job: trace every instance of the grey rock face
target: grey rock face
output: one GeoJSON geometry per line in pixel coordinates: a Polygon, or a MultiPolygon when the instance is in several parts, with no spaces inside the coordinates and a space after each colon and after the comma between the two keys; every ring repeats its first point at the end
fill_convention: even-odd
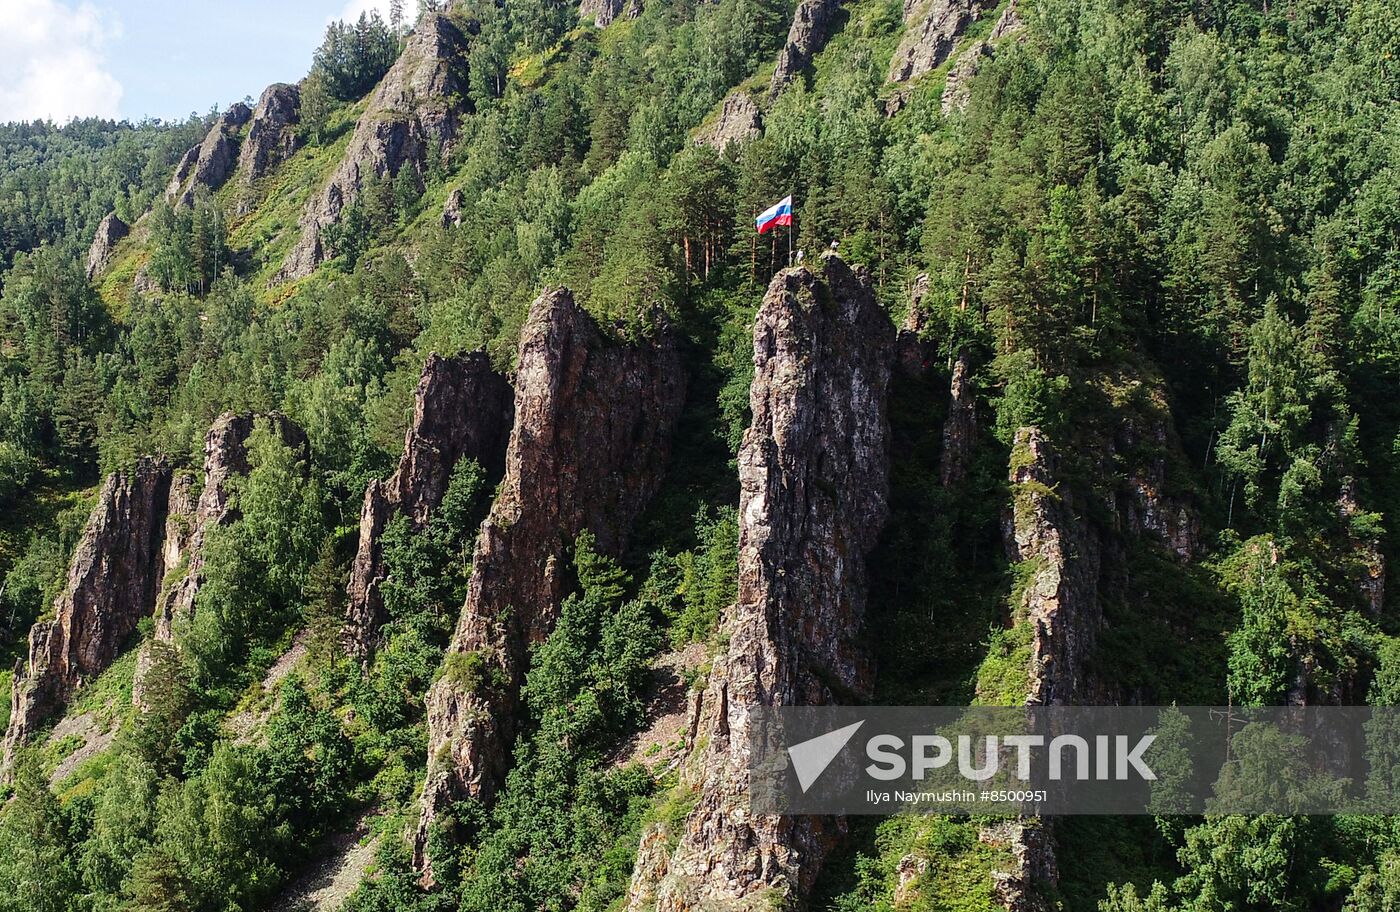
{"type": "Polygon", "coordinates": [[[91,280],[106,267],[114,251],[116,244],[130,233],[129,226],[113,212],[105,216],[100,222],[89,250],[86,262],[86,275],[91,280]]]}
{"type": "Polygon", "coordinates": [[[385,577],[381,536],[390,521],[397,515],[405,515],[415,528],[422,528],[441,503],[456,464],[463,458],[476,459],[493,483],[503,475],[506,446],[512,424],[513,396],[508,380],[494,371],[484,350],[449,359],[432,354],[425,363],[416,391],[413,417],[405,437],[404,451],[396,471],[387,482],[373,481],[368,487],[361,516],[359,545],[349,581],[345,641],[352,654],[363,660],[373,649],[385,619],[379,587],[385,577]]]}
{"type": "Polygon", "coordinates": [[[107,477],[70,565],[66,584],[55,605],[55,619],[36,624],[30,632],[28,655],[17,662],[11,697],[11,715],[4,743],[4,769],[9,772],[15,752],[44,720],[58,711],[78,686],[91,681],[110,665],[152,605],[161,575],[161,542],[172,469],[160,459],[142,459],[129,473],[115,473],[107,477]]]}
{"type": "Polygon", "coordinates": [[[1020,18],[1016,3],[1012,2],[998,19],[987,39],[975,42],[963,50],[947,75],[941,101],[941,109],[944,116],[965,110],[971,95],[971,81],[988,59],[994,56],[994,45],[1004,37],[1017,34],[1024,29],[1024,21],[1020,18]]]}
{"type": "Polygon", "coordinates": [[[522,331],[515,388],[515,420],[507,451],[504,481],[477,541],[468,593],[447,658],[448,673],[433,686],[427,698],[430,764],[415,847],[415,864],[432,881],[426,847],[429,830],[449,802],[469,796],[489,802],[507,772],[530,645],[543,641],[553,628],[564,592],[565,560],[575,537],[585,529],[592,532],[601,553],[620,556],[635,520],[658,488],[669,452],[670,438],[682,405],[684,385],[680,360],[670,329],[662,326],[655,341],[624,345],[607,340],[566,289],[547,290],[532,307],[522,331]],[[470,663],[482,669],[475,682],[451,671],[470,663]]]}
{"type": "Polygon", "coordinates": [[[1051,912],[1053,907],[1043,896],[1038,887],[1058,883],[1059,870],[1049,820],[1020,818],[986,826],[979,831],[979,841],[1010,850],[1013,860],[1010,870],[993,872],[995,894],[1001,906],[1009,912],[1051,912]]]}
{"type": "MultiPolygon", "coordinates": [[[[171,483],[164,529],[160,584],[154,605],[155,639],[162,642],[175,642],[178,627],[194,617],[196,599],[205,581],[205,545],[210,531],[239,518],[231,502],[231,479],[249,472],[246,444],[259,415],[226,413],[215,420],[205,438],[202,488],[197,491],[193,474],[177,473],[171,483]]],[[[304,430],[276,411],[265,416],[282,442],[305,457],[308,444],[304,430]]],[[[145,644],[138,657],[133,686],[133,702],[144,709],[145,678],[151,667],[149,644],[145,644]]]]}
{"type": "MultiPolygon", "coordinates": [[[[247,136],[240,148],[237,169],[244,185],[252,184],[295,153],[300,144],[296,129],[300,121],[300,91],[297,86],[277,83],[264,90],[253,113],[247,136]]],[[[251,198],[245,198],[240,207],[245,213],[251,204],[251,198]]]]}
{"type": "Polygon", "coordinates": [[[902,83],[920,77],[941,65],[952,53],[957,39],[962,36],[981,11],[980,4],[972,0],[905,0],[904,11],[906,31],[893,56],[888,77],[889,82],[902,83]]]}
{"type": "Polygon", "coordinates": [[[1101,621],[1098,593],[1100,554],[1098,539],[1076,513],[1076,496],[1060,483],[1059,460],[1050,444],[1036,427],[1018,429],[1013,446],[1010,477],[1013,493],[1013,512],[1005,537],[1008,556],[1013,562],[1033,562],[1035,571],[1013,611],[1015,619],[1028,621],[1032,627],[1031,656],[1027,703],[1035,705],[1070,705],[1089,691],[1083,667],[1101,621]]]}
{"type": "Polygon", "coordinates": [[[931,359],[936,353],[936,346],[924,338],[928,322],[928,316],[923,306],[923,301],[927,294],[929,281],[927,274],[921,274],[913,281],[910,309],[897,337],[897,356],[901,374],[910,378],[922,377],[928,369],[931,359]]]}
{"type": "Polygon", "coordinates": [[[252,111],[242,102],[235,104],[217,120],[200,144],[186,153],[166,191],[166,199],[174,205],[192,206],[197,188],[201,186],[213,191],[221,187],[232,174],[237,163],[239,141],[236,133],[252,116],[252,111]]]}
{"type": "Polygon", "coordinates": [[[597,27],[602,28],[610,24],[622,13],[624,6],[623,0],[581,0],[579,7],[579,20],[584,21],[592,20],[597,27]]]}
{"type": "MultiPolygon", "coordinates": [[[[193,616],[195,600],[204,581],[205,541],[211,529],[237,520],[237,512],[231,508],[230,478],[247,474],[249,467],[246,445],[255,425],[256,415],[227,413],[215,420],[206,436],[204,445],[203,486],[193,511],[182,515],[179,504],[172,501],[171,517],[180,519],[185,541],[179,548],[180,561],[165,568],[181,574],[178,579],[166,581],[156,607],[156,638],[171,641],[177,623],[188,621],[193,616]]],[[[308,439],[301,428],[280,413],[271,413],[267,417],[274,431],[286,445],[305,454],[308,439]]]]}
{"type": "Polygon", "coordinates": [[[976,392],[969,352],[962,350],[955,361],[950,382],[949,411],[944,425],[940,461],[940,481],[945,488],[953,488],[964,480],[969,472],[977,433],[976,392]]]}
{"type": "Polygon", "coordinates": [[[805,68],[826,43],[835,15],[839,8],[839,0],[799,0],[784,48],[780,52],[777,64],[770,84],[769,97],[776,97],[798,72],[805,68]]]}
{"type": "Polygon", "coordinates": [[[984,60],[991,57],[992,53],[990,46],[984,41],[977,41],[964,49],[947,74],[940,104],[942,113],[946,116],[956,111],[960,112],[965,110],[971,96],[971,81],[980,70],[984,60]]]}
{"type": "Polygon", "coordinates": [[[762,131],[762,118],[758,106],[748,94],[736,89],[724,98],[718,120],[695,135],[695,143],[710,146],[722,153],[732,144],[744,142],[760,135],[762,131]]]}
{"type": "Polygon", "coordinates": [[[445,202],[441,220],[442,227],[447,228],[460,226],[464,218],[465,194],[460,188],[453,188],[445,202]]]}
{"type": "Polygon", "coordinates": [[[1183,563],[1191,561],[1200,548],[1200,520],[1195,506],[1170,490],[1165,453],[1180,452],[1180,443],[1169,421],[1169,413],[1164,411],[1163,417],[1142,427],[1128,420],[1119,426],[1115,448],[1116,452],[1133,453],[1140,449],[1145,434],[1152,457],[1135,459],[1127,478],[1127,497],[1123,503],[1124,526],[1130,533],[1155,539],[1183,563]]]}
{"type": "Polygon", "coordinates": [[[419,175],[426,166],[430,149],[445,153],[456,136],[466,91],[466,38],[450,18],[436,13],[422,17],[397,61],[380,82],[358,122],[343,159],[324,188],[309,201],[300,219],[301,237],[289,254],[277,280],[295,279],[308,275],[329,256],[323,245],[321,231],[339,221],[342,211],[354,200],[371,175],[383,179],[393,179],[403,167],[411,167],[419,175]]]}
{"type": "Polygon", "coordinates": [[[803,901],[844,823],[838,818],[753,816],[748,807],[747,757],[751,706],[824,704],[869,695],[874,678],[870,658],[858,642],[866,609],[866,561],[887,516],[889,430],[886,415],[886,392],[894,356],[895,329],[876,302],[869,275],[828,254],[820,276],[801,266],[776,275],[758,312],[754,330],[754,376],[750,397],[753,420],[744,437],[739,463],[741,485],[738,599],[723,623],[729,646],[715,662],[700,708],[684,779],[700,793],[675,850],[663,864],[650,852],[633,882],[632,896],[654,898],[658,912],[703,908],[770,908],[803,901]]]}

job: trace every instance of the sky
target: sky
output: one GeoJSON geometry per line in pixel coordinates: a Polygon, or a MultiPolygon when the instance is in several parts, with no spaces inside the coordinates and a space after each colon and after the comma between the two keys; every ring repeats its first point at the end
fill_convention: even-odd
{"type": "MultiPolygon", "coordinates": [[[[63,123],[75,117],[96,116],[137,121],[144,118],[179,119],[257,95],[272,82],[294,82],[305,74],[328,23],[338,18],[357,18],[361,11],[377,8],[387,20],[388,0],[0,0],[0,122],[42,119],[63,123]]],[[[416,2],[409,0],[404,5],[411,14],[416,2]]]]}

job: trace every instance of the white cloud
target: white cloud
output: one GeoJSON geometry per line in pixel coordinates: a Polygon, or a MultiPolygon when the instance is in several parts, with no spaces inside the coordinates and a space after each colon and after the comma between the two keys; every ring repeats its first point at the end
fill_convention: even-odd
{"type": "Polygon", "coordinates": [[[85,1],[72,6],[56,0],[0,0],[0,122],[19,120],[50,119],[60,122],[83,116],[116,117],[123,90],[121,84],[108,72],[102,46],[119,35],[120,25],[85,1]]]}
{"type": "MultiPolygon", "coordinates": [[[[377,11],[385,22],[389,22],[390,10],[390,0],[348,0],[341,14],[336,18],[352,22],[358,19],[361,14],[372,10],[377,11]]],[[[416,0],[404,0],[404,16],[410,23],[415,20],[418,7],[416,0]]]]}

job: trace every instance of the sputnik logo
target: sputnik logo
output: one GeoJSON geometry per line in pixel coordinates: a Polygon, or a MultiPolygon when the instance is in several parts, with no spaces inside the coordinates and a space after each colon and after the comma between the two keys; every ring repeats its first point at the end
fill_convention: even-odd
{"type": "Polygon", "coordinates": [[[863,724],[863,720],[791,746],[787,749],[802,792],[806,793],[810,787],[822,774],[863,724]]]}

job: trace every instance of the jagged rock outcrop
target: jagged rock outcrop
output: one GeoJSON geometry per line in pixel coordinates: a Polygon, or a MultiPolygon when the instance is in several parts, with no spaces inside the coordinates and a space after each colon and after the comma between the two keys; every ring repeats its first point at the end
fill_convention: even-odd
{"type": "MultiPolygon", "coordinates": [[[[242,182],[246,185],[252,184],[295,153],[300,144],[296,128],[300,121],[300,89],[294,85],[276,83],[264,90],[253,112],[247,135],[240,149],[237,168],[242,182]]],[[[246,196],[240,203],[241,212],[250,211],[252,200],[246,196]]]]}
{"type": "Polygon", "coordinates": [[[955,111],[964,111],[970,99],[971,81],[988,59],[994,55],[994,44],[1005,36],[1021,32],[1025,23],[1020,17],[1016,4],[1012,2],[999,18],[987,38],[973,43],[962,52],[948,73],[941,98],[941,111],[946,116],[955,111]]]}
{"type": "Polygon", "coordinates": [[[612,23],[623,12],[624,6],[623,0],[581,0],[579,7],[579,18],[581,22],[592,21],[597,27],[602,28],[612,23]]]}
{"type": "Polygon", "coordinates": [[[775,276],[757,314],[754,332],[754,377],[749,398],[753,417],[738,459],[741,486],[738,599],[723,623],[728,646],[716,662],[703,697],[685,781],[699,789],[699,799],[662,874],[654,857],[648,859],[656,884],[634,883],[633,896],[655,896],[657,912],[702,908],[771,908],[806,896],[843,821],[833,817],[755,816],[749,812],[747,767],[751,706],[827,704],[869,696],[873,682],[871,660],[859,642],[866,606],[866,560],[887,517],[889,438],[885,398],[894,356],[895,329],[875,299],[869,275],[828,254],[821,276],[798,266],[775,276]]]}
{"type": "Polygon", "coordinates": [[[1020,33],[1025,27],[1025,22],[1020,13],[1016,0],[1012,0],[994,25],[988,36],[988,41],[995,42],[1006,36],[1020,33]]]}
{"type": "Polygon", "coordinates": [[[329,256],[323,245],[322,230],[338,221],[344,208],[352,203],[371,176],[381,179],[394,179],[405,166],[421,176],[431,152],[446,153],[457,134],[460,119],[466,110],[466,37],[447,15],[431,13],[421,18],[399,57],[376,88],[358,122],[343,159],[324,188],[309,201],[300,218],[301,237],[290,252],[277,280],[295,279],[308,275],[329,256]]]}
{"type": "MultiPolygon", "coordinates": [[[[1016,433],[1011,456],[1010,478],[1014,503],[1004,531],[1009,560],[1027,568],[1029,575],[1019,588],[1019,601],[1012,605],[1012,621],[1031,625],[1026,704],[1032,705],[1065,705],[1084,701],[1092,692],[1085,665],[1102,621],[1099,593],[1102,557],[1098,534],[1080,514],[1077,496],[1064,481],[1059,457],[1038,428],[1022,427],[1016,433]]],[[[1039,912],[1050,908],[1040,887],[1054,885],[1058,878],[1057,862],[1047,820],[1020,817],[982,827],[980,840],[1007,849],[1013,858],[1009,869],[994,872],[994,887],[1001,905],[1010,912],[1039,912]]]]}
{"type": "MultiPolygon", "coordinates": [[[[226,413],[214,421],[204,440],[203,486],[197,488],[193,474],[178,471],[170,484],[163,535],[160,585],[154,601],[155,639],[167,642],[174,641],[177,627],[193,617],[196,598],[205,580],[205,543],[210,530],[238,518],[231,504],[230,479],[249,472],[246,443],[260,416],[226,413]]],[[[274,411],[265,417],[274,432],[289,447],[305,456],[308,444],[304,431],[287,417],[274,411]]],[[[144,682],[151,665],[150,649],[143,648],[138,658],[133,685],[133,703],[143,707],[144,682]]]]}
{"type": "Polygon", "coordinates": [[[141,459],[132,471],[108,475],[72,560],[65,586],[55,603],[55,619],[36,623],[30,632],[28,654],[16,663],[11,700],[11,713],[4,744],[4,770],[9,771],[16,751],[44,720],[60,709],[75,689],[105,671],[151,607],[162,572],[161,544],[172,471],[162,459],[141,459]]]}
{"type": "Polygon", "coordinates": [[[907,908],[917,900],[920,880],[928,870],[930,860],[922,854],[911,853],[902,857],[896,867],[897,882],[892,897],[895,908],[907,908]]]}
{"type": "Polygon", "coordinates": [[[1058,863],[1048,819],[1039,818],[1009,820],[984,826],[979,831],[979,841],[1009,850],[1012,857],[1011,869],[993,872],[993,888],[1000,905],[1009,912],[1050,912],[1054,907],[1045,898],[1045,887],[1053,888],[1059,877],[1058,863]]]}
{"type": "Polygon", "coordinates": [[[432,354],[426,361],[416,390],[413,416],[405,437],[404,450],[396,470],[387,482],[373,481],[368,486],[361,515],[359,543],[347,591],[348,599],[344,637],[350,653],[363,660],[374,648],[384,620],[380,586],[384,578],[381,534],[395,515],[404,515],[415,528],[421,528],[441,503],[456,464],[464,458],[477,460],[492,484],[503,475],[505,453],[513,417],[513,394],[507,379],[494,371],[484,350],[451,359],[432,354]]]}
{"type": "Polygon", "coordinates": [[[920,274],[915,278],[911,291],[910,309],[897,337],[897,353],[900,372],[908,378],[916,379],[925,375],[937,347],[924,337],[928,324],[928,315],[922,303],[928,292],[929,280],[928,274],[920,274]]]}
{"type": "Polygon", "coordinates": [[[1136,454],[1126,480],[1128,493],[1123,510],[1126,530],[1132,534],[1154,538],[1169,549],[1176,558],[1184,563],[1193,559],[1200,549],[1200,519],[1195,506],[1170,488],[1168,477],[1168,453],[1180,453],[1180,443],[1170,422],[1170,414],[1163,405],[1161,412],[1144,427],[1132,420],[1123,420],[1118,426],[1114,449],[1117,453],[1136,454]]]}
{"type": "Polygon", "coordinates": [[[166,190],[166,201],[176,205],[192,206],[197,188],[201,186],[213,191],[221,187],[233,173],[238,160],[239,149],[238,130],[252,118],[252,110],[240,101],[230,107],[213,125],[201,143],[187,152],[178,166],[175,174],[166,190]]]}
{"type": "Polygon", "coordinates": [[[971,96],[971,81],[981,69],[985,59],[992,56],[991,46],[985,41],[978,40],[965,48],[947,73],[940,102],[941,111],[945,116],[965,110],[971,96]]]}
{"type": "Polygon", "coordinates": [[[465,197],[464,190],[455,187],[449,194],[444,206],[441,218],[441,224],[443,228],[457,227],[461,225],[464,217],[465,197]]]}
{"type": "Polygon", "coordinates": [[[489,803],[507,770],[530,645],[542,641],[553,628],[564,593],[567,555],[578,533],[589,529],[601,553],[620,556],[635,520],[658,487],[683,398],[683,370],[670,328],[663,324],[652,342],[621,344],[607,340],[566,289],[547,290],[533,305],[521,334],[515,386],[515,421],[507,451],[504,481],[477,540],[467,598],[445,663],[448,672],[432,687],[427,699],[430,765],[415,846],[415,864],[432,880],[426,839],[440,812],[454,799],[471,796],[489,803]]]}
{"type": "MultiPolygon", "coordinates": [[[[179,562],[165,568],[179,577],[165,580],[155,611],[155,632],[157,639],[173,639],[175,625],[193,616],[195,599],[204,581],[204,543],[211,529],[236,520],[237,514],[231,507],[230,478],[247,474],[249,467],[246,443],[260,415],[225,413],[212,424],[204,443],[203,486],[192,513],[177,512],[178,504],[172,500],[170,515],[184,527],[179,562]]],[[[308,443],[304,431],[284,415],[274,412],[266,416],[274,432],[289,447],[304,454],[308,443]]]]}
{"type": "Polygon", "coordinates": [[[160,290],[159,284],[152,276],[148,266],[142,266],[136,274],[133,280],[133,289],[140,294],[157,294],[160,290]]]}
{"type": "Polygon", "coordinates": [[[918,78],[937,68],[951,55],[957,41],[982,11],[980,3],[975,0],[905,0],[904,7],[905,33],[893,55],[888,76],[888,82],[901,83],[918,78]]]}
{"type": "Polygon", "coordinates": [[[949,408],[943,429],[940,459],[940,481],[944,488],[950,489],[961,483],[967,476],[971,468],[973,450],[977,436],[976,386],[972,373],[971,356],[965,348],[958,355],[954,362],[950,383],[949,408]]]}
{"type": "Polygon", "coordinates": [[[185,186],[192,173],[200,155],[201,145],[196,145],[188,150],[177,163],[172,178],[165,191],[165,195],[168,202],[173,202],[180,192],[181,188],[185,186]]]}
{"type": "Polygon", "coordinates": [[[718,118],[715,122],[701,129],[694,137],[695,144],[707,145],[723,153],[732,144],[741,143],[759,136],[762,131],[762,117],[758,106],[749,94],[741,90],[733,90],[723,100],[718,118]]]}
{"type": "Polygon", "coordinates": [[[777,64],[770,83],[769,97],[774,98],[791,82],[795,75],[807,66],[828,40],[833,20],[840,5],[839,0],[799,0],[785,45],[779,54],[777,64]]]}
{"type": "Polygon", "coordinates": [[[1100,551],[1098,539],[1077,511],[1077,495],[1061,482],[1059,460],[1052,447],[1037,427],[1018,428],[1012,450],[1010,476],[1013,493],[1012,513],[1005,536],[1009,560],[1029,565],[1033,571],[1022,589],[1019,604],[1012,606],[1014,620],[1031,624],[1031,651],[1027,703],[1034,705],[1066,705],[1083,698],[1090,688],[1085,676],[1085,658],[1089,655],[1101,618],[1098,594],[1100,551]]]}
{"type": "Polygon", "coordinates": [[[110,261],[116,245],[130,233],[130,227],[113,212],[107,214],[100,222],[89,250],[86,262],[86,275],[90,280],[104,269],[110,261]]]}

